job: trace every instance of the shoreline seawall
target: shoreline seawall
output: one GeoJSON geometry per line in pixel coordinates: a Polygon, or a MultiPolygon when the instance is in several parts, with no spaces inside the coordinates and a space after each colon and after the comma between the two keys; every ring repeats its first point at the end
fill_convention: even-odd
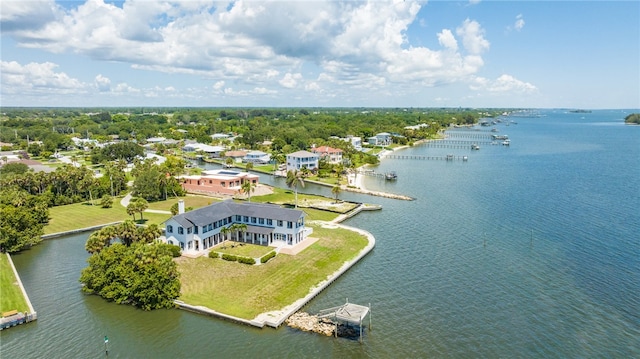
{"type": "Polygon", "coordinates": [[[37,320],[37,313],[34,308],[24,287],[16,268],[9,253],[6,253],[7,259],[16,279],[16,281],[28,308],[28,312],[23,315],[19,315],[20,313],[7,317],[3,317],[0,324],[0,330],[2,330],[16,325],[23,324],[36,320],[37,320]]]}

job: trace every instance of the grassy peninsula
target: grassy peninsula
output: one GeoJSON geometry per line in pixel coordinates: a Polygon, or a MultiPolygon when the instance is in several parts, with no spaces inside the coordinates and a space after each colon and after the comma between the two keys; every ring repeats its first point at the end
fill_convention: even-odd
{"type": "Polygon", "coordinates": [[[252,266],[239,263],[205,257],[193,259],[183,258],[178,259],[178,269],[181,274],[182,289],[179,299],[192,305],[204,306],[222,313],[246,319],[252,319],[261,313],[278,310],[305,296],[311,289],[337,270],[347,261],[354,258],[369,243],[365,237],[357,233],[341,228],[330,229],[319,226],[312,226],[314,230],[313,236],[320,239],[295,256],[280,254],[265,264],[258,266],[252,266]]]}
{"type": "Polygon", "coordinates": [[[5,312],[13,310],[17,310],[19,312],[28,312],[29,310],[28,306],[21,290],[17,283],[17,279],[10,265],[9,260],[6,254],[2,253],[0,257],[0,312],[5,312]]]}

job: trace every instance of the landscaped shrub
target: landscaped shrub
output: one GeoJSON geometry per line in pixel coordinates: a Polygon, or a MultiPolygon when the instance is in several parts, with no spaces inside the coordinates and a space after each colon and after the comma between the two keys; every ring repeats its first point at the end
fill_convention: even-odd
{"type": "Polygon", "coordinates": [[[239,256],[238,258],[237,256],[237,261],[241,263],[252,265],[256,264],[255,263],[255,259],[254,258],[246,257],[239,256]]]}
{"type": "Polygon", "coordinates": [[[226,254],[222,254],[222,258],[223,260],[232,261],[237,261],[238,259],[238,257],[234,255],[224,253],[226,254]]]}
{"type": "Polygon", "coordinates": [[[219,258],[219,254],[216,252],[211,251],[211,253],[210,251],[208,255],[209,257],[210,258],[219,258]]]}
{"type": "Polygon", "coordinates": [[[274,251],[272,251],[262,257],[261,259],[261,263],[265,263],[271,259],[272,258],[276,256],[276,252],[274,251]]]}
{"type": "Polygon", "coordinates": [[[165,244],[166,247],[171,254],[171,255],[173,258],[180,257],[181,255],[181,250],[179,246],[171,244],[165,244]]]}

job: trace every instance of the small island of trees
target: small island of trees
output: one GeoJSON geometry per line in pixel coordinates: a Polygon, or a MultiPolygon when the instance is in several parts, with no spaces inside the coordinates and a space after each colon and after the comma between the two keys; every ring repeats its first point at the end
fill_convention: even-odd
{"type": "Polygon", "coordinates": [[[639,124],[640,126],[640,113],[632,113],[634,114],[629,114],[629,115],[625,117],[625,123],[628,124],[639,124]]]}

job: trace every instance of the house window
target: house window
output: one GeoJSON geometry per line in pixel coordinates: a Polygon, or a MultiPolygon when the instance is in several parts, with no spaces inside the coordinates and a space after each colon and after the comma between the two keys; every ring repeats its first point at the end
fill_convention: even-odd
{"type": "Polygon", "coordinates": [[[257,224],[257,218],[255,217],[251,217],[251,223],[255,224],[256,222],[257,224]]]}
{"type": "Polygon", "coordinates": [[[173,227],[170,225],[168,225],[167,228],[167,232],[169,233],[173,233],[173,227]]]}
{"type": "Polygon", "coordinates": [[[242,218],[241,220],[242,216],[238,215],[237,216],[236,214],[235,219],[237,222],[241,222],[242,218]]]}
{"type": "Polygon", "coordinates": [[[192,232],[192,227],[188,227],[187,230],[187,234],[191,234],[192,232]]]}
{"type": "Polygon", "coordinates": [[[206,233],[208,231],[207,226],[202,226],[202,233],[206,233]]]}
{"type": "Polygon", "coordinates": [[[258,223],[264,225],[265,221],[264,218],[259,218],[258,221],[258,223]]]}
{"type": "Polygon", "coordinates": [[[249,217],[247,216],[243,216],[243,221],[247,223],[249,222],[249,217]]]}
{"type": "Polygon", "coordinates": [[[289,221],[287,223],[287,228],[293,228],[293,222],[289,221]]]}
{"type": "Polygon", "coordinates": [[[194,229],[194,233],[197,234],[198,234],[198,226],[195,226],[194,229]]]}
{"type": "Polygon", "coordinates": [[[213,224],[209,224],[208,227],[208,231],[211,231],[213,228],[213,224]]]}
{"type": "Polygon", "coordinates": [[[278,226],[281,227],[283,226],[283,221],[282,220],[278,220],[277,223],[278,226]]]}
{"type": "Polygon", "coordinates": [[[224,187],[225,187],[226,182],[225,184],[225,182],[221,182],[221,186],[224,187]]]}
{"type": "Polygon", "coordinates": [[[273,220],[271,219],[267,219],[267,223],[266,221],[267,225],[271,226],[272,224],[273,226],[273,220]]]}
{"type": "Polygon", "coordinates": [[[182,235],[183,233],[184,235],[184,231],[183,227],[178,227],[178,234],[182,235]]]}

